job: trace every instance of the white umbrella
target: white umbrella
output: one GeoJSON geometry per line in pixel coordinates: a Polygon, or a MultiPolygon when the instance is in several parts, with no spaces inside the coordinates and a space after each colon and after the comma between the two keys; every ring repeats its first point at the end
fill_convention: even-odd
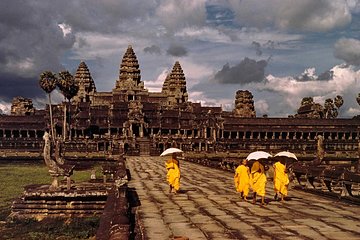
{"type": "Polygon", "coordinates": [[[253,160],[268,159],[270,157],[272,157],[272,155],[264,151],[256,151],[254,152],[253,152],[248,155],[246,159],[250,161],[253,160]]]}
{"type": "Polygon", "coordinates": [[[164,156],[169,155],[175,153],[180,153],[184,152],[180,149],[176,148],[169,148],[167,149],[163,152],[162,152],[160,156],[164,156]]]}
{"type": "Polygon", "coordinates": [[[295,160],[298,160],[295,154],[288,151],[283,151],[278,153],[273,157],[284,157],[291,158],[295,160]]]}

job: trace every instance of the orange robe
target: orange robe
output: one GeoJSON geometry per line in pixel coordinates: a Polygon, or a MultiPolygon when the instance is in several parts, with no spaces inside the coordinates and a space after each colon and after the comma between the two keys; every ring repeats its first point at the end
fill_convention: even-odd
{"type": "Polygon", "coordinates": [[[249,168],[243,165],[240,165],[236,168],[235,173],[234,179],[235,187],[237,192],[242,192],[245,197],[247,197],[249,192],[250,184],[249,168]]]}
{"type": "Polygon", "coordinates": [[[260,196],[265,196],[265,192],[267,179],[265,173],[264,166],[257,161],[255,161],[251,169],[251,178],[252,188],[255,193],[260,196]]]}
{"type": "Polygon", "coordinates": [[[289,180],[288,174],[286,172],[286,166],[283,164],[279,162],[277,162],[273,165],[274,169],[274,180],[273,178],[274,184],[274,189],[276,193],[280,193],[285,196],[287,196],[288,192],[288,188],[289,180]]]}
{"type": "Polygon", "coordinates": [[[177,192],[179,190],[180,186],[180,175],[179,162],[175,159],[170,159],[166,161],[165,164],[167,171],[167,181],[171,187],[172,186],[177,192]]]}

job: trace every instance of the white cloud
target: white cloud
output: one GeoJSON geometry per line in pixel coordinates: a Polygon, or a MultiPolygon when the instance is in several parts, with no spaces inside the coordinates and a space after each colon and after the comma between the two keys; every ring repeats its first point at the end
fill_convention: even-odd
{"type": "Polygon", "coordinates": [[[355,108],[351,107],[347,109],[346,114],[346,115],[351,116],[353,116],[360,115],[360,108],[355,108]]]}
{"type": "MultiPolygon", "coordinates": [[[[305,97],[313,97],[315,102],[323,104],[325,99],[330,98],[335,98],[337,94],[344,97],[344,104],[341,108],[342,116],[348,116],[352,112],[348,110],[357,106],[356,100],[357,94],[360,90],[359,82],[360,80],[360,70],[356,70],[352,67],[347,67],[340,65],[332,68],[331,70],[334,74],[333,78],[329,80],[322,80],[300,81],[292,77],[277,77],[270,75],[267,76],[267,81],[264,85],[258,84],[256,86],[258,90],[264,90],[271,91],[271,93],[281,96],[282,102],[288,108],[288,112],[295,111],[300,105],[301,99],[305,97]]],[[[269,102],[270,107],[270,111],[279,111],[280,109],[271,109],[272,107],[276,108],[278,105],[269,102]]]]}
{"type": "Polygon", "coordinates": [[[227,43],[231,42],[231,38],[227,35],[222,32],[218,29],[213,28],[209,27],[196,28],[192,27],[186,27],[175,34],[175,36],[177,36],[189,39],[189,38],[204,41],[214,42],[223,43],[227,43]]]}
{"type": "Polygon", "coordinates": [[[10,114],[11,110],[11,103],[6,102],[2,100],[0,100],[0,113],[9,114],[10,114]]]}
{"type": "Polygon", "coordinates": [[[163,70],[159,75],[155,81],[144,81],[145,88],[148,89],[149,92],[161,92],[163,84],[167,75],[169,74],[169,69],[163,69],[163,70]]]}
{"type": "Polygon", "coordinates": [[[269,105],[266,100],[262,99],[255,101],[254,105],[255,105],[256,114],[259,116],[266,114],[270,113],[269,112],[269,105]]]}
{"type": "Polygon", "coordinates": [[[184,59],[184,61],[180,61],[180,63],[184,72],[186,79],[187,84],[187,88],[191,88],[192,86],[196,84],[202,79],[209,79],[210,77],[213,73],[212,68],[204,64],[201,64],[193,62],[190,58],[186,58],[188,59],[184,59]]]}
{"type": "Polygon", "coordinates": [[[260,0],[244,0],[240,1],[236,0],[229,0],[233,10],[235,11],[236,17],[240,24],[264,28],[273,26],[279,29],[307,31],[318,31],[322,32],[345,26],[351,22],[351,14],[348,6],[346,2],[342,0],[316,0],[318,1],[308,0],[295,1],[291,0],[270,0],[266,1],[260,0]]]}
{"type": "Polygon", "coordinates": [[[64,23],[60,24],[57,25],[61,28],[61,29],[63,33],[63,35],[64,37],[72,32],[72,30],[70,26],[64,23]]]}
{"type": "Polygon", "coordinates": [[[351,12],[358,13],[360,12],[360,1],[358,0],[346,0],[347,3],[351,12]]]}
{"type": "Polygon", "coordinates": [[[163,26],[170,32],[176,32],[176,30],[181,29],[187,27],[197,26],[201,26],[205,24],[206,16],[205,0],[195,0],[197,1],[189,0],[167,0],[162,2],[156,11],[156,14],[163,26]]]}

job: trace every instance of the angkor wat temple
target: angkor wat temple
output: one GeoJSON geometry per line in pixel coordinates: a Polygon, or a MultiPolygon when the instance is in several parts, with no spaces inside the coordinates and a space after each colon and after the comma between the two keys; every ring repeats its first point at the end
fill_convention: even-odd
{"type": "MultiPolygon", "coordinates": [[[[95,83],[85,62],[80,63],[75,75],[75,80],[79,88],[77,95],[71,100],[68,117],[71,126],[63,126],[64,113],[63,107],[66,102],[56,105],[52,105],[56,136],[61,137],[67,132],[65,145],[68,152],[96,152],[105,154],[122,153],[129,155],[158,155],[166,148],[173,146],[181,148],[185,151],[202,152],[232,152],[247,153],[254,150],[264,150],[270,152],[289,150],[305,158],[312,159],[316,153],[317,136],[322,135],[324,139],[324,147],[328,157],[358,158],[359,133],[360,123],[358,119],[324,119],[256,117],[252,94],[245,90],[239,90],[235,94],[233,111],[225,111],[220,107],[206,107],[188,100],[185,75],[179,62],[175,62],[173,68],[164,81],[161,92],[149,92],[144,86],[138,61],[132,47],[129,45],[121,61],[118,78],[111,92],[96,92],[95,83]]],[[[33,109],[31,99],[14,99],[11,115],[0,115],[0,146],[2,158],[39,158],[42,150],[44,132],[50,129],[49,109],[33,109]]]]}

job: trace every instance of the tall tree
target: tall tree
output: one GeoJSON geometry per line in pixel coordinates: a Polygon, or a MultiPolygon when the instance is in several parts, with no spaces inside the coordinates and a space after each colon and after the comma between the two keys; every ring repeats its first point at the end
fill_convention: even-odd
{"type": "MultiPolygon", "coordinates": [[[[70,101],[77,93],[79,88],[76,84],[74,77],[67,71],[63,71],[58,74],[59,75],[57,83],[57,85],[59,89],[64,96],[65,100],[67,99],[69,104],[69,129],[70,131],[69,138],[71,138],[71,123],[70,119],[71,109],[70,101]]],[[[67,116],[66,105],[65,103],[64,105],[64,135],[63,133],[64,140],[66,139],[67,125],[66,114],[67,116]]]]}
{"type": "Polygon", "coordinates": [[[42,89],[48,94],[49,107],[50,117],[50,123],[52,139],[53,143],[55,138],[54,129],[53,118],[52,109],[51,96],[51,92],[56,89],[57,84],[57,80],[56,75],[49,71],[44,71],[40,76],[39,84],[42,89]]]}
{"type": "MultiPolygon", "coordinates": [[[[299,113],[294,116],[297,117],[320,118],[335,118],[338,116],[338,112],[339,108],[343,105],[344,101],[342,97],[343,96],[338,95],[333,99],[329,98],[325,100],[324,105],[318,104],[320,103],[315,103],[312,97],[304,97],[301,102],[301,105],[297,112],[299,113]]],[[[359,95],[359,102],[360,100],[360,93],[359,95]]]]}
{"type": "Polygon", "coordinates": [[[338,116],[338,112],[339,108],[343,105],[344,102],[342,96],[338,95],[333,99],[329,99],[331,98],[325,100],[324,107],[324,117],[327,118],[335,118],[338,116]]]}

